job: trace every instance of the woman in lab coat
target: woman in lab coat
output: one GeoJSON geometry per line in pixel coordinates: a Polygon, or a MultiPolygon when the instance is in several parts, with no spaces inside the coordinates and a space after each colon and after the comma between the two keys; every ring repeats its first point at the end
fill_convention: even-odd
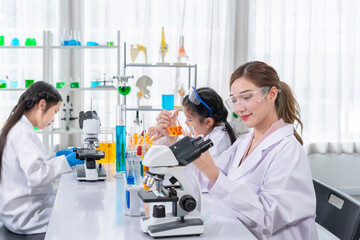
{"type": "Polygon", "coordinates": [[[275,70],[270,66],[262,62],[250,62],[241,66],[232,74],[230,82],[231,97],[226,100],[226,105],[242,119],[247,127],[253,128],[253,132],[243,135],[226,151],[219,156],[216,165],[208,151],[192,163],[210,180],[207,187],[210,193],[223,201],[224,205],[259,239],[307,239],[311,240],[318,239],[315,223],[316,199],[308,159],[302,147],[302,140],[293,125],[295,120],[302,129],[302,123],[299,116],[299,107],[288,85],[280,80],[275,70]]]}
{"type": "MultiPolygon", "coordinates": [[[[195,89],[193,86],[183,100],[182,104],[184,113],[186,117],[185,123],[189,131],[194,131],[188,134],[199,135],[205,139],[203,140],[211,139],[214,145],[208,150],[213,158],[218,157],[221,153],[229,148],[236,140],[236,135],[230,125],[227,121],[228,111],[225,106],[221,97],[212,89],[207,87],[195,89]]],[[[171,145],[177,141],[177,136],[170,136],[168,129],[175,117],[177,119],[178,111],[177,109],[174,113],[163,109],[157,118],[157,127],[149,129],[149,137],[155,136],[153,140],[163,139],[162,144],[171,145]]],[[[198,178],[202,192],[208,192],[206,187],[209,181],[196,167],[190,166],[198,178]]]]}
{"type": "Polygon", "coordinates": [[[39,81],[30,86],[20,97],[18,103],[14,108],[2,129],[0,136],[0,219],[6,228],[13,232],[21,234],[35,234],[45,232],[48,224],[54,200],[54,194],[52,188],[51,182],[62,173],[72,171],[70,166],[79,163],[75,158],[75,152],[65,156],[65,151],[59,152],[57,157],[53,154],[47,157],[45,148],[34,130],[34,126],[42,130],[54,121],[54,115],[58,112],[61,105],[62,98],[58,91],[51,85],[42,81],[39,81]]]}

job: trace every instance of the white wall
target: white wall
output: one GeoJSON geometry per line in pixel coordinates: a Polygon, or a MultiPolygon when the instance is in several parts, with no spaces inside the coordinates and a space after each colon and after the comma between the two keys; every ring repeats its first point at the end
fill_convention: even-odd
{"type": "Polygon", "coordinates": [[[360,154],[338,154],[333,153],[329,154],[312,154],[308,155],[313,177],[325,183],[346,193],[350,195],[360,195],[360,154]]]}

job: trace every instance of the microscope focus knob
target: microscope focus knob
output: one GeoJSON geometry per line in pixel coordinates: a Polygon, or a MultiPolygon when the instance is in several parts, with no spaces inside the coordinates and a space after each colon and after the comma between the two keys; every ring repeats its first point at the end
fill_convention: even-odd
{"type": "Polygon", "coordinates": [[[188,212],[189,212],[193,211],[196,207],[197,203],[195,199],[190,195],[185,195],[181,198],[179,203],[181,208],[188,212]]]}
{"type": "Polygon", "coordinates": [[[156,218],[164,218],[166,215],[165,210],[165,206],[163,205],[154,205],[153,210],[153,217],[156,218]]]}

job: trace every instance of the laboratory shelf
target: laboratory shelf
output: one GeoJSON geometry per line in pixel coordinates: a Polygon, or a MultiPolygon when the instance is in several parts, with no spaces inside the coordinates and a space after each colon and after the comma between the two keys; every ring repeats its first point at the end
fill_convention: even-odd
{"type": "Polygon", "coordinates": [[[24,91],[27,89],[25,88],[0,88],[0,91],[24,91]]]}
{"type": "Polygon", "coordinates": [[[102,46],[98,45],[100,46],[50,46],[51,49],[59,49],[63,50],[64,49],[68,50],[85,49],[114,49],[118,48],[118,46],[114,46],[100,45],[102,46]]]}
{"type": "Polygon", "coordinates": [[[10,49],[43,49],[43,46],[0,46],[0,50],[1,48],[10,49]]]}
{"type": "MultiPolygon", "coordinates": [[[[160,111],[164,110],[163,108],[159,106],[155,106],[151,108],[147,107],[130,106],[126,106],[126,110],[129,111],[160,111]]],[[[166,109],[170,111],[174,110],[177,110],[182,111],[182,108],[176,108],[172,109],[166,109]]]]}
{"type": "Polygon", "coordinates": [[[112,91],[116,90],[117,92],[117,88],[114,86],[99,86],[92,88],[88,87],[82,88],[62,88],[56,89],[61,92],[74,91],[92,91],[112,91]]]}
{"type": "Polygon", "coordinates": [[[157,67],[174,68],[195,68],[197,67],[196,63],[195,65],[180,65],[164,64],[140,64],[133,63],[129,64],[126,64],[126,67],[157,67]]]}
{"type": "Polygon", "coordinates": [[[80,129],[72,129],[68,130],[60,128],[55,128],[50,131],[48,132],[51,134],[77,134],[82,133],[84,132],[80,129]]]}

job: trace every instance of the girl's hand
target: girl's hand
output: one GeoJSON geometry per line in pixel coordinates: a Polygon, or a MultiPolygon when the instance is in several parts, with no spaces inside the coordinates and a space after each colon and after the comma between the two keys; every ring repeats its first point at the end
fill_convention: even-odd
{"type": "Polygon", "coordinates": [[[176,110],[172,112],[166,110],[162,110],[156,119],[157,121],[157,129],[160,133],[161,135],[166,137],[168,142],[171,144],[175,142],[176,142],[177,138],[176,136],[170,136],[169,130],[168,130],[174,123],[175,122],[179,112],[180,111],[176,110]]]}
{"type": "Polygon", "coordinates": [[[153,126],[148,129],[149,139],[153,140],[154,141],[155,141],[165,136],[159,131],[159,130],[157,126],[153,126]]]}
{"type": "Polygon", "coordinates": [[[214,162],[209,152],[210,151],[207,151],[201,155],[198,159],[192,162],[210,181],[214,185],[219,175],[219,171],[214,162]]]}

